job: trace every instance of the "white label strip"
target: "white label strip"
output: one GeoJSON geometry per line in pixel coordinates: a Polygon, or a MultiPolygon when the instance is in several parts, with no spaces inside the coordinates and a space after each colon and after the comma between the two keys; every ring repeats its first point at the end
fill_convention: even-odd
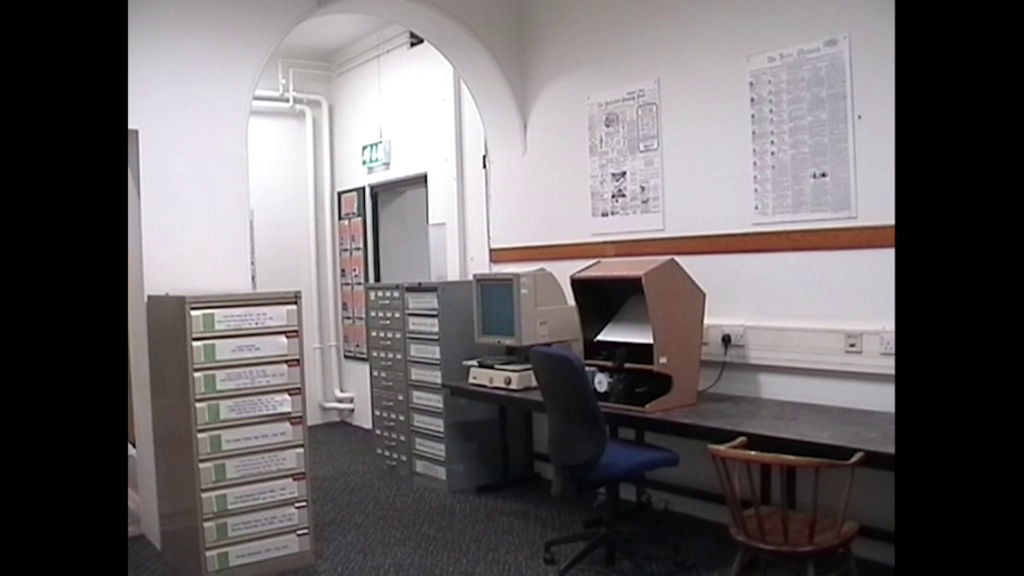
{"type": "Polygon", "coordinates": [[[424,293],[406,292],[406,307],[411,310],[436,310],[438,307],[438,299],[436,293],[424,293]]]}
{"type": "Polygon", "coordinates": [[[236,360],[261,357],[282,356],[289,354],[289,339],[283,335],[275,335],[244,338],[231,338],[220,340],[197,342],[193,343],[194,351],[198,348],[197,358],[201,358],[203,362],[236,360]]]}
{"type": "Polygon", "coordinates": [[[414,390],[411,393],[411,402],[417,405],[440,409],[443,409],[444,404],[443,395],[414,390]]]}
{"type": "Polygon", "coordinates": [[[443,443],[418,437],[414,437],[414,449],[439,458],[444,460],[445,456],[445,446],[443,443]]]}
{"type": "Polygon", "coordinates": [[[442,466],[422,460],[414,458],[414,463],[415,471],[419,473],[428,475],[442,480],[446,480],[446,469],[442,466]]]}
{"type": "MultiPolygon", "coordinates": [[[[226,510],[231,510],[261,505],[278,501],[297,498],[301,495],[299,487],[300,481],[289,479],[281,480],[234,488],[213,495],[216,503],[216,495],[225,495],[226,510]]],[[[222,511],[219,507],[215,511],[222,511]]]]}
{"type": "Polygon", "coordinates": [[[439,345],[417,344],[410,343],[408,353],[411,358],[413,356],[427,359],[440,360],[441,356],[439,345]]]}
{"type": "Polygon", "coordinates": [[[235,517],[226,520],[228,538],[232,538],[299,525],[299,510],[293,507],[289,507],[273,509],[235,517]]]}
{"type": "Polygon", "coordinates": [[[439,332],[439,322],[438,318],[432,317],[413,316],[407,316],[407,328],[409,332],[429,333],[433,334],[439,332]]]}
{"type": "Polygon", "coordinates": [[[230,451],[294,441],[294,431],[297,427],[287,422],[274,423],[226,430],[210,435],[214,436],[220,436],[221,451],[230,451]]]}
{"type": "Polygon", "coordinates": [[[231,308],[212,310],[198,310],[190,312],[193,318],[200,317],[200,327],[203,332],[279,327],[284,327],[293,324],[297,315],[295,306],[269,306],[267,307],[253,307],[231,308]]]}
{"type": "MultiPolygon", "coordinates": [[[[197,391],[209,393],[238,390],[279,385],[291,383],[289,367],[286,363],[262,366],[214,371],[195,374],[197,391]]],[[[298,367],[297,366],[294,374],[296,383],[298,380],[298,367]]]]}
{"type": "Polygon", "coordinates": [[[409,372],[409,378],[413,380],[437,384],[442,384],[442,379],[440,370],[416,367],[410,367],[409,372]]]}
{"type": "Polygon", "coordinates": [[[221,420],[248,418],[280,414],[290,414],[292,410],[292,396],[286,393],[269,395],[246,397],[220,401],[221,420]]]}
{"type": "Polygon", "coordinates": [[[415,427],[444,434],[444,423],[443,419],[425,415],[413,412],[411,416],[411,424],[415,427]]]}
{"type": "Polygon", "coordinates": [[[228,566],[232,567],[266,560],[299,552],[301,551],[300,538],[294,534],[285,536],[236,546],[227,549],[228,555],[228,566]]]}
{"type": "Polygon", "coordinates": [[[303,453],[302,449],[248,456],[224,461],[224,467],[226,479],[233,479],[266,474],[298,468],[300,466],[299,455],[303,453]]]}

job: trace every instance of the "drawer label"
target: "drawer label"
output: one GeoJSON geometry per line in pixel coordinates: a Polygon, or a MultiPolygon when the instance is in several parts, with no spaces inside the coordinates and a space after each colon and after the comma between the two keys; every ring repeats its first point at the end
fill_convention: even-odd
{"type": "Polygon", "coordinates": [[[270,365],[196,373],[195,377],[197,381],[197,392],[212,393],[286,384],[290,383],[289,376],[289,368],[287,364],[274,364],[270,365]]]}
{"type": "Polygon", "coordinates": [[[414,437],[414,442],[413,449],[437,457],[443,460],[445,457],[445,445],[441,442],[434,441],[419,437],[414,437]]]}
{"type": "Polygon", "coordinates": [[[411,422],[412,426],[431,431],[444,434],[444,423],[443,419],[413,412],[411,415],[411,422]]]}
{"type": "Polygon", "coordinates": [[[414,458],[414,468],[416,472],[437,478],[441,480],[446,480],[446,469],[442,466],[426,461],[414,458]]]}
{"type": "Polygon", "coordinates": [[[439,332],[439,320],[435,317],[412,316],[407,316],[407,330],[410,332],[426,333],[435,334],[439,332]]]}
{"type": "Polygon", "coordinates": [[[207,362],[237,360],[261,357],[282,356],[289,354],[289,339],[284,335],[273,335],[244,338],[232,338],[213,341],[193,343],[193,352],[196,362],[207,362]]]}
{"type": "Polygon", "coordinates": [[[300,481],[289,479],[281,480],[236,488],[213,494],[213,509],[206,512],[220,512],[261,505],[278,501],[299,498],[300,494],[300,481]]]}
{"type": "Polygon", "coordinates": [[[409,378],[412,380],[436,384],[440,385],[442,383],[441,370],[411,366],[409,370],[409,378]]]}
{"type": "Polygon", "coordinates": [[[216,532],[217,540],[222,540],[295,526],[299,524],[299,510],[292,506],[280,508],[257,512],[235,517],[216,523],[216,532]]]}
{"type": "Polygon", "coordinates": [[[413,390],[410,397],[413,404],[432,408],[443,409],[444,402],[442,395],[433,393],[416,390],[413,390]]]}
{"type": "Polygon", "coordinates": [[[406,307],[411,310],[436,310],[438,307],[438,299],[436,293],[428,293],[406,292],[406,307]]]}
{"type": "Polygon", "coordinates": [[[302,547],[299,536],[295,535],[284,536],[230,547],[222,551],[207,553],[208,557],[212,555],[212,569],[217,570],[268,560],[274,558],[296,553],[302,551],[302,547]]]}
{"type": "Polygon", "coordinates": [[[207,422],[216,422],[222,420],[242,419],[281,414],[290,414],[292,410],[292,396],[287,393],[278,393],[280,394],[245,397],[215,402],[206,403],[207,422]]]}
{"type": "Polygon", "coordinates": [[[193,323],[193,330],[205,332],[280,327],[285,327],[294,324],[297,310],[295,306],[268,306],[266,307],[247,307],[192,311],[193,323]]]}
{"type": "Polygon", "coordinates": [[[300,456],[302,449],[277,452],[241,457],[213,464],[214,468],[214,481],[218,482],[294,469],[301,466],[300,456]]]}
{"type": "Polygon", "coordinates": [[[409,346],[408,353],[410,357],[416,357],[434,360],[440,360],[441,358],[440,347],[435,344],[426,344],[410,343],[409,346]]]}
{"type": "Polygon", "coordinates": [[[278,422],[264,425],[250,426],[211,433],[207,435],[209,444],[209,453],[238,450],[293,441],[295,427],[287,422],[278,422]]]}

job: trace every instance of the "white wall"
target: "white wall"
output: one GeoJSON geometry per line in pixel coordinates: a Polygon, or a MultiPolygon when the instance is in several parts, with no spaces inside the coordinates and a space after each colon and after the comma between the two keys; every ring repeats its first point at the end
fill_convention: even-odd
{"type": "Polygon", "coordinates": [[[461,186],[464,230],[465,262],[465,277],[471,277],[474,273],[490,271],[488,214],[486,173],[483,164],[483,157],[486,151],[486,141],[484,127],[474,100],[466,85],[460,81],[459,85],[460,101],[460,137],[459,141],[461,160],[461,186]]]}
{"type": "MultiPolygon", "coordinates": [[[[414,48],[399,48],[375,60],[351,70],[336,78],[331,85],[334,121],[334,156],[336,189],[347,189],[426,173],[428,182],[428,223],[432,225],[445,225],[447,273],[450,280],[461,276],[459,242],[455,132],[455,78],[450,63],[427,42],[414,48]],[[386,171],[369,171],[361,165],[361,147],[382,137],[391,140],[391,165],[386,171]]],[[[351,422],[367,428],[371,427],[368,363],[356,360],[344,360],[342,379],[345,389],[356,394],[356,410],[351,422]]]]}

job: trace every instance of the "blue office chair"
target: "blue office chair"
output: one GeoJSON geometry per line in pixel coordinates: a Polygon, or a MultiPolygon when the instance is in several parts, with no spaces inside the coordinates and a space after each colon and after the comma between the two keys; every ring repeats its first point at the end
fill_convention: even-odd
{"type": "Polygon", "coordinates": [[[556,564],[551,548],[565,544],[586,542],[585,546],[559,570],[559,576],[563,576],[589,555],[601,548],[605,549],[606,563],[613,564],[616,552],[620,552],[643,572],[644,568],[636,555],[616,530],[619,484],[641,479],[644,473],[657,469],[676,466],[679,462],[679,456],[670,450],[650,445],[609,438],[601,409],[582,361],[571,352],[553,347],[533,347],[529,354],[532,368],[544,402],[548,419],[548,456],[555,469],[557,487],[566,480],[593,487],[605,487],[607,493],[603,520],[598,528],[553,539],[544,543],[544,563],[556,564]]]}

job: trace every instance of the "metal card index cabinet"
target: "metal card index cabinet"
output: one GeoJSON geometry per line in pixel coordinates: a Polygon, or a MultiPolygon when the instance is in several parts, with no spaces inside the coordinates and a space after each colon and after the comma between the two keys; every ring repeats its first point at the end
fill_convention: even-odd
{"type": "Polygon", "coordinates": [[[301,298],[297,291],[213,296],[149,296],[147,305],[154,435],[162,552],[182,576],[251,576],[276,573],[312,564],[315,560],[312,543],[311,510],[307,479],[307,422],[303,392],[301,298]]]}
{"type": "Polygon", "coordinates": [[[405,475],[410,473],[410,461],[405,360],[403,300],[404,290],[401,284],[369,284],[366,289],[366,315],[368,344],[367,348],[371,374],[371,398],[375,451],[387,467],[392,468],[405,475]]]}
{"type": "Polygon", "coordinates": [[[472,281],[449,281],[432,283],[406,283],[404,289],[404,315],[406,371],[408,387],[410,458],[414,479],[452,491],[472,489],[501,481],[502,471],[500,458],[502,427],[497,406],[450,396],[442,390],[442,381],[466,380],[468,368],[462,364],[465,359],[496,354],[503,349],[493,346],[476,344],[474,340],[472,298],[472,281]]]}

